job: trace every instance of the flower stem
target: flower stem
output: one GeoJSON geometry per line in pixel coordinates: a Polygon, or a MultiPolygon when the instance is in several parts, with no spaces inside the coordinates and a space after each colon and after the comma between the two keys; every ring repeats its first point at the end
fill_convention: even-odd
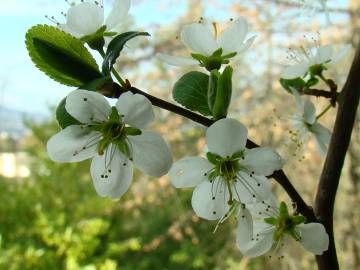
{"type": "MultiPolygon", "coordinates": [[[[122,87],[126,87],[127,85],[126,83],[115,69],[112,66],[111,71],[112,73],[118,81],[122,87]]],[[[105,58],[105,53],[103,49],[99,50],[98,49],[99,54],[104,58],[105,58]]]]}
{"type": "Polygon", "coordinates": [[[332,104],[329,104],[316,118],[316,120],[318,120],[330,110],[332,106],[332,104]]]}

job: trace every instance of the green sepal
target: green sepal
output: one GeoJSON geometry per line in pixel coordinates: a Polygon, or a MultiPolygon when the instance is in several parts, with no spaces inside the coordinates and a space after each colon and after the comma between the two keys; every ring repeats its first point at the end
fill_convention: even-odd
{"type": "Polygon", "coordinates": [[[231,66],[227,66],[224,71],[221,75],[218,80],[217,86],[216,97],[213,109],[213,115],[214,119],[217,119],[226,118],[230,104],[232,95],[232,78],[233,70],[231,66]]]}
{"type": "Polygon", "coordinates": [[[209,76],[201,72],[193,71],[182,76],[175,84],[173,90],[173,96],[174,100],[188,109],[199,112],[203,115],[207,116],[212,115],[208,105],[208,98],[207,96],[209,80],[209,76]]]}
{"type": "Polygon", "coordinates": [[[105,25],[100,28],[93,34],[82,37],[80,40],[88,44],[91,49],[99,51],[100,50],[102,50],[105,44],[105,40],[104,37],[107,26],[105,25]]]}
{"type": "Polygon", "coordinates": [[[244,153],[245,151],[243,150],[242,150],[235,152],[231,157],[232,161],[234,159],[239,159],[244,157],[244,153]]]}
{"type": "Polygon", "coordinates": [[[63,98],[57,107],[56,112],[56,119],[60,127],[63,129],[71,125],[81,125],[81,123],[67,112],[65,107],[66,103],[66,98],[63,98]]]}
{"type": "Polygon", "coordinates": [[[311,77],[317,76],[321,77],[324,70],[326,70],[326,67],[322,64],[318,64],[314,65],[309,68],[309,73],[313,76],[311,77]]]}
{"type": "Polygon", "coordinates": [[[311,77],[306,83],[306,86],[309,88],[315,85],[319,82],[319,79],[315,77],[311,77]]]}
{"type": "Polygon", "coordinates": [[[133,159],[129,145],[123,140],[121,140],[116,143],[116,144],[120,152],[122,152],[125,156],[131,160],[133,159]]]}
{"type": "Polygon", "coordinates": [[[110,120],[117,122],[121,121],[120,120],[120,117],[117,109],[115,109],[117,108],[113,106],[112,108],[111,106],[111,110],[110,117],[109,115],[110,120]]]}
{"type": "Polygon", "coordinates": [[[276,226],[277,224],[277,219],[273,217],[268,217],[270,218],[264,218],[264,221],[269,224],[276,226]]]}
{"type": "Polygon", "coordinates": [[[286,204],[285,202],[281,202],[279,207],[280,217],[288,217],[289,215],[288,209],[286,204]]]}
{"type": "Polygon", "coordinates": [[[95,60],[86,48],[82,42],[71,35],[55,27],[46,25],[37,25],[27,30],[25,41],[28,52],[32,60],[37,67],[52,79],[58,82],[66,85],[79,87],[96,79],[102,77],[95,60]]]}
{"type": "Polygon", "coordinates": [[[235,57],[237,54],[237,52],[233,52],[231,53],[230,53],[221,57],[224,59],[229,59],[235,57]]]}
{"type": "Polygon", "coordinates": [[[110,75],[111,71],[112,68],[124,47],[127,42],[132,39],[138,36],[150,36],[150,34],[146,32],[138,32],[133,31],[129,32],[126,32],[121,34],[117,36],[109,43],[104,59],[102,69],[102,71],[105,76],[110,75]]]}
{"type": "Polygon", "coordinates": [[[133,136],[137,136],[142,134],[142,131],[139,129],[132,127],[125,127],[124,131],[126,135],[133,136]]]}
{"type": "Polygon", "coordinates": [[[221,74],[220,73],[218,70],[214,70],[210,72],[209,82],[207,96],[208,106],[211,112],[213,112],[213,109],[216,97],[218,80],[221,74]]]}
{"type": "Polygon", "coordinates": [[[306,83],[302,78],[290,79],[285,79],[281,78],[280,81],[280,83],[285,90],[289,93],[292,94],[292,89],[294,89],[298,91],[302,90],[305,86],[306,88],[306,83]]]}
{"type": "Polygon", "coordinates": [[[207,57],[203,55],[195,53],[191,53],[191,55],[194,59],[198,61],[202,64],[206,61],[207,57]]]}
{"type": "Polygon", "coordinates": [[[223,49],[221,48],[217,49],[212,55],[214,57],[221,57],[222,53],[223,53],[223,49]]]}
{"type": "Polygon", "coordinates": [[[218,159],[216,155],[210,152],[207,152],[206,156],[207,156],[208,161],[213,164],[216,165],[219,163],[218,159]]]}
{"type": "Polygon", "coordinates": [[[306,219],[305,218],[304,216],[298,215],[296,216],[291,217],[292,220],[295,225],[298,225],[304,223],[306,219]]]}

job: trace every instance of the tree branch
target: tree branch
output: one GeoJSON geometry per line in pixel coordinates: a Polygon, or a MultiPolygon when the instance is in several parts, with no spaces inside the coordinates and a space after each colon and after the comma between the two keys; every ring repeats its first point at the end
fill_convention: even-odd
{"type": "MultiPolygon", "coordinates": [[[[130,84],[127,80],[128,88],[123,88],[117,84],[113,83],[112,90],[107,93],[102,92],[105,96],[113,98],[118,98],[121,94],[125,92],[130,91],[135,94],[140,94],[146,97],[150,100],[153,105],[166,110],[182,116],[207,127],[211,126],[215,121],[181,107],[161,99],[153,96],[137,88],[130,86],[130,84]]],[[[309,221],[316,221],[312,208],[307,205],[290,181],[283,171],[281,170],[275,172],[268,178],[274,178],[283,188],[287,193],[293,202],[296,204],[297,210],[300,213],[309,221]]],[[[251,148],[260,147],[256,143],[248,139],[246,147],[251,148]]]]}
{"type": "Polygon", "coordinates": [[[359,104],[360,92],[360,46],[359,44],[349,75],[339,98],[339,106],[334,128],[325,163],[323,169],[318,188],[315,203],[315,211],[316,215],[324,225],[329,235],[330,240],[329,249],[321,256],[317,256],[317,262],[320,270],[339,270],[335,246],[333,227],[333,213],[336,194],[338,187],[342,169],[347,150],[351,139],[351,135],[355,121],[356,113],[359,104]]]}

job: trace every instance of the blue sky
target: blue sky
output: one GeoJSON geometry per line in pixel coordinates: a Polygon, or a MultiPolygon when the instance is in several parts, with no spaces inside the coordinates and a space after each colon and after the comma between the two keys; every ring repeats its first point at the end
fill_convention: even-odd
{"type": "MultiPolygon", "coordinates": [[[[68,8],[68,4],[64,1],[56,0],[11,0],[3,3],[0,12],[0,30],[2,37],[2,41],[0,44],[0,58],[3,62],[0,66],[0,105],[8,108],[17,110],[28,113],[35,113],[45,115],[49,114],[48,106],[55,104],[71,90],[71,88],[63,86],[49,79],[34,67],[28,56],[24,43],[24,37],[26,32],[31,26],[41,23],[50,23],[44,17],[45,14],[50,15],[56,15],[61,20],[60,12],[64,11],[68,8]]],[[[130,12],[134,17],[136,24],[141,28],[146,28],[147,25],[162,24],[166,24],[170,23],[185,12],[187,0],[173,0],[169,1],[163,0],[137,0],[133,6],[130,12]]],[[[209,10],[209,15],[219,20],[228,15],[225,9],[223,13],[215,10],[209,10]]],[[[238,1],[222,0],[221,3],[226,5],[238,1]]],[[[339,0],[333,0],[338,3],[346,5],[347,1],[339,0]]],[[[110,5],[106,5],[109,10],[110,5]]]]}

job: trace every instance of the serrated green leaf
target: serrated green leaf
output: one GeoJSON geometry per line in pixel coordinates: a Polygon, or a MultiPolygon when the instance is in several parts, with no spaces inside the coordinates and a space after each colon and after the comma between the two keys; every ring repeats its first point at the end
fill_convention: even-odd
{"type": "Polygon", "coordinates": [[[99,70],[95,60],[85,47],[81,41],[57,28],[52,26],[44,25],[36,25],[28,30],[25,41],[27,49],[32,60],[37,67],[52,79],[58,82],[66,85],[79,87],[102,76],[99,70]]]}
{"type": "Polygon", "coordinates": [[[187,108],[193,111],[197,111],[206,116],[212,115],[208,105],[208,99],[207,95],[209,80],[209,75],[200,72],[194,71],[188,73],[184,75],[175,83],[173,91],[173,97],[175,101],[187,108]]]}
{"type": "Polygon", "coordinates": [[[74,118],[67,112],[65,108],[66,102],[66,98],[64,98],[59,104],[56,110],[56,118],[60,127],[63,129],[71,125],[77,125],[81,124],[79,121],[74,118]]]}
{"type": "Polygon", "coordinates": [[[114,64],[115,64],[116,60],[119,56],[125,45],[128,41],[138,36],[150,36],[150,34],[146,32],[140,32],[133,31],[129,32],[126,32],[119,35],[114,38],[109,44],[105,55],[103,64],[102,69],[103,74],[105,75],[109,75],[114,64]]]}

